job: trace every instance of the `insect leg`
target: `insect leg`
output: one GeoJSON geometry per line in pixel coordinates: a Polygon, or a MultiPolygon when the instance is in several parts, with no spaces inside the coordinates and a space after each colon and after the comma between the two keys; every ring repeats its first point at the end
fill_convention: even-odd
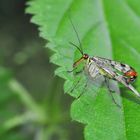
{"type": "Polygon", "coordinates": [[[112,91],[109,86],[109,79],[107,79],[104,75],[105,81],[105,83],[108,89],[110,95],[114,103],[120,108],[122,107],[117,103],[112,94],[112,91]]]}
{"type": "Polygon", "coordinates": [[[78,67],[74,68],[71,70],[66,71],[69,73],[74,72],[74,70],[78,69],[76,68],[78,67]]]}
{"type": "Polygon", "coordinates": [[[78,85],[80,83],[81,77],[79,79],[70,91],[71,94],[78,85]]]}
{"type": "MultiPolygon", "coordinates": [[[[72,88],[73,89],[69,88],[71,89],[67,89],[69,90],[65,92],[68,93],[70,93],[68,92],[72,93],[76,87],[77,87],[80,82],[82,77],[79,78],[79,79],[72,88]]],[[[81,70],[76,72],[75,71],[75,76],[77,76],[82,73],[84,69],[81,70]]],[[[69,73],[73,72],[73,71],[77,69],[75,67],[74,69],[70,71],[66,71],[69,73]]]]}
{"type": "Polygon", "coordinates": [[[82,78],[81,76],[78,80],[79,81],[76,81],[75,85],[69,89],[68,90],[66,93],[72,93],[78,85],[80,82],[82,78]]]}
{"type": "MultiPolygon", "coordinates": [[[[81,70],[77,71],[76,70],[75,75],[77,75],[82,73],[84,69],[81,70]]],[[[78,68],[75,68],[69,71],[66,72],[70,73],[73,72],[78,68]]]]}
{"type": "Polygon", "coordinates": [[[79,98],[84,94],[85,90],[86,89],[88,84],[88,80],[87,80],[84,86],[82,91],[78,97],[76,98],[79,98]]]}

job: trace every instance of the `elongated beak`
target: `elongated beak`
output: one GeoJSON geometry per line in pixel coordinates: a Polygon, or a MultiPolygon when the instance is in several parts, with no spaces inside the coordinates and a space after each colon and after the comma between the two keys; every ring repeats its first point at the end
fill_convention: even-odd
{"type": "Polygon", "coordinates": [[[80,59],[75,62],[74,61],[73,68],[78,66],[84,59],[82,56],[80,59]]]}

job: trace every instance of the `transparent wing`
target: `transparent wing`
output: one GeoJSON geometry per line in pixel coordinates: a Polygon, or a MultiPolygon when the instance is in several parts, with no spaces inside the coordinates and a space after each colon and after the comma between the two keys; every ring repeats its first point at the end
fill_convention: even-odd
{"type": "Polygon", "coordinates": [[[99,66],[98,68],[96,64],[94,61],[90,61],[85,67],[85,73],[88,79],[88,81],[94,85],[97,85],[95,86],[100,87],[102,84],[104,80],[104,78],[102,74],[100,72],[99,66]]]}
{"type": "Polygon", "coordinates": [[[117,81],[121,83],[130,90],[136,95],[139,97],[140,97],[140,93],[129,83],[127,83],[127,81],[125,77],[121,75],[116,75],[115,78],[117,81]]]}
{"type": "Polygon", "coordinates": [[[125,73],[131,70],[135,70],[133,68],[126,64],[120,63],[122,62],[115,61],[108,59],[100,57],[96,57],[98,56],[94,57],[93,56],[94,61],[96,61],[101,64],[105,66],[108,66],[113,68],[123,73],[125,73]]]}

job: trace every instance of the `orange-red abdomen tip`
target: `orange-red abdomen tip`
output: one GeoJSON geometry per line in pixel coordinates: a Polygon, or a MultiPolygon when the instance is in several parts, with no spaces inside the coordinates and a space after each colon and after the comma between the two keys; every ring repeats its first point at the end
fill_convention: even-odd
{"type": "Polygon", "coordinates": [[[125,76],[130,76],[131,77],[132,76],[137,77],[137,72],[132,70],[127,72],[126,71],[125,76]]]}

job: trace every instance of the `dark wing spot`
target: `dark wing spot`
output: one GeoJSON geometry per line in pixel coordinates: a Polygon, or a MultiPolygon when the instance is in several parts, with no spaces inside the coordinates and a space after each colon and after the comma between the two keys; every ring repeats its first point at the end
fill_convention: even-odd
{"type": "Polygon", "coordinates": [[[135,71],[133,67],[130,66],[130,69],[134,71],[135,71]]]}
{"type": "Polygon", "coordinates": [[[124,67],[126,67],[124,63],[123,65],[121,62],[121,66],[124,67]]]}
{"type": "Polygon", "coordinates": [[[111,63],[111,66],[114,67],[114,64],[111,63]]]}

